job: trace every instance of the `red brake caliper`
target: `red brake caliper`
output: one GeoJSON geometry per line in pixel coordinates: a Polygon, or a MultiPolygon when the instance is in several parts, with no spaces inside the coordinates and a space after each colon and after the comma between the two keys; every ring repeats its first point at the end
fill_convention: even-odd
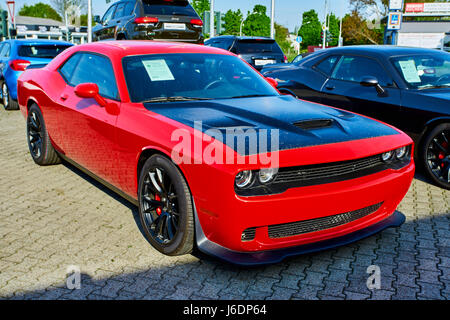
{"type": "MultiPolygon", "coordinates": [[[[445,154],[442,152],[440,152],[439,155],[439,159],[442,160],[445,158],[445,154]]],[[[442,147],[444,147],[446,150],[448,146],[448,143],[447,142],[443,142],[442,147]]],[[[442,163],[441,165],[442,169],[444,167],[444,163],[442,163]]]]}
{"type": "MultiPolygon", "coordinates": [[[[162,211],[161,207],[158,207],[156,210],[157,214],[160,215],[161,215],[162,211]]],[[[162,199],[158,196],[160,195],[155,195],[155,199],[156,201],[160,201],[162,199]]]]}

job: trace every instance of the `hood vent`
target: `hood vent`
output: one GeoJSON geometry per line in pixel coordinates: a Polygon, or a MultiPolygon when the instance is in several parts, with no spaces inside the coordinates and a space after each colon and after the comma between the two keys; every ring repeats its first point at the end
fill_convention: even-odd
{"type": "Polygon", "coordinates": [[[301,129],[305,130],[309,130],[323,128],[332,126],[333,122],[333,119],[314,119],[312,120],[306,120],[300,121],[293,123],[294,125],[295,126],[301,129]]]}

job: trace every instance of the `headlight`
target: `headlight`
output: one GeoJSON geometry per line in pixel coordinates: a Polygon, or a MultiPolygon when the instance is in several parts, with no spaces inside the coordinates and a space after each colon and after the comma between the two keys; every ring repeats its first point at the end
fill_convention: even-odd
{"type": "Polygon", "coordinates": [[[390,152],[383,153],[381,157],[384,162],[389,161],[392,157],[393,153],[392,151],[388,151],[390,152]]]}
{"type": "Polygon", "coordinates": [[[246,170],[248,171],[243,171],[239,172],[236,176],[235,183],[238,188],[244,188],[250,185],[252,181],[252,171],[246,170]]]}
{"type": "Polygon", "coordinates": [[[407,148],[405,147],[403,147],[396,150],[396,155],[397,159],[401,159],[405,157],[407,153],[407,148]]]}
{"type": "Polygon", "coordinates": [[[259,181],[263,184],[267,183],[274,179],[275,176],[278,171],[278,169],[276,168],[269,168],[267,169],[261,169],[259,172],[259,181]]]}

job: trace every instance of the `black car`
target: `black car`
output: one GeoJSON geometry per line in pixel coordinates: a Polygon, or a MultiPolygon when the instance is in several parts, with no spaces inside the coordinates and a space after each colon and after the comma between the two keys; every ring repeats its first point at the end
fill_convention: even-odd
{"type": "Polygon", "coordinates": [[[98,16],[94,17],[97,24],[93,29],[93,41],[108,40],[146,40],[177,41],[202,44],[204,41],[202,30],[203,22],[188,1],[182,0],[122,0],[115,3],[108,9],[103,17],[98,16]]]}
{"type": "Polygon", "coordinates": [[[262,68],[261,73],[263,73],[275,70],[275,69],[280,70],[278,69],[295,68],[301,62],[306,58],[311,56],[312,53],[305,53],[298,55],[289,63],[284,63],[270,64],[266,65],[262,68]]]}
{"type": "Polygon", "coordinates": [[[262,73],[267,77],[271,77],[277,80],[279,90],[303,99],[348,110],[375,118],[395,126],[409,134],[416,143],[416,157],[418,164],[422,165],[427,175],[441,187],[450,189],[450,53],[430,49],[408,48],[389,46],[355,46],[329,49],[317,53],[302,61],[295,68],[281,69],[270,69],[262,73]]]}
{"type": "Polygon", "coordinates": [[[206,46],[216,47],[227,50],[240,56],[240,57],[258,70],[261,70],[265,65],[281,63],[287,63],[288,61],[282,50],[274,39],[263,37],[248,37],[226,36],[218,36],[205,41],[206,46]]]}

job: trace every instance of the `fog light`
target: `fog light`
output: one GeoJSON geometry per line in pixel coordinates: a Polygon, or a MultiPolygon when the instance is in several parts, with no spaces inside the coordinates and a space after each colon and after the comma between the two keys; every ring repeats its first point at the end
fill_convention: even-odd
{"type": "Polygon", "coordinates": [[[381,157],[384,162],[385,162],[391,159],[391,158],[393,154],[393,152],[392,151],[388,151],[390,152],[383,153],[381,157]]]}
{"type": "Polygon", "coordinates": [[[407,148],[405,147],[403,147],[396,150],[396,155],[397,159],[401,159],[405,157],[407,153],[407,148]]]}
{"type": "Polygon", "coordinates": [[[274,179],[275,176],[278,171],[278,169],[276,168],[269,168],[267,169],[261,169],[259,172],[259,181],[263,184],[267,183],[274,179]]]}
{"type": "Polygon", "coordinates": [[[237,174],[236,176],[235,183],[238,188],[244,188],[250,185],[252,181],[252,171],[246,170],[247,171],[242,171],[237,174]]]}

